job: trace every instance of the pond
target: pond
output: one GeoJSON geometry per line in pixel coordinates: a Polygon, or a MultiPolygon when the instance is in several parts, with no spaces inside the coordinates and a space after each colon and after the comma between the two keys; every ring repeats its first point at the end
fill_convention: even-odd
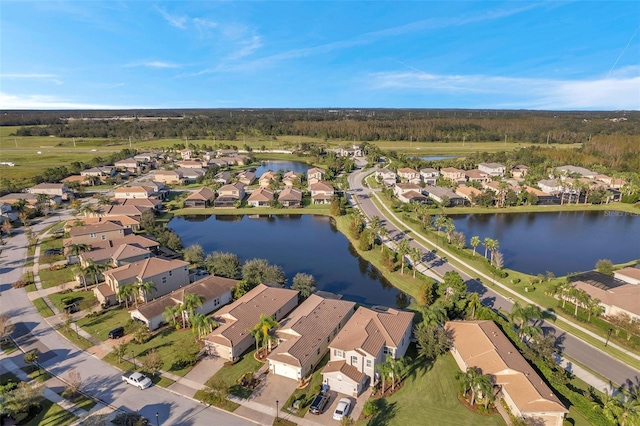
{"type": "Polygon", "coordinates": [[[296,274],[300,272],[313,275],[317,282],[317,289],[343,295],[344,299],[367,305],[382,305],[395,307],[399,292],[366,261],[359,256],[347,238],[337,230],[331,218],[324,216],[294,215],[275,216],[218,215],[187,217],[176,217],[170,221],[169,227],[181,237],[185,247],[198,242],[207,254],[216,251],[230,252],[238,255],[243,262],[255,258],[262,258],[283,268],[289,285],[296,274]]]}
{"type": "MultiPolygon", "coordinates": [[[[464,232],[468,242],[472,236],[479,235],[482,242],[486,236],[499,241],[499,250],[504,256],[505,267],[534,275],[551,271],[557,276],[594,269],[598,259],[609,259],[616,263],[622,263],[640,258],[640,215],[614,211],[590,211],[582,212],[515,213],[452,215],[457,230],[464,232]]],[[[484,248],[481,244],[477,249],[480,254],[484,254],[484,248]]]]}
{"type": "Polygon", "coordinates": [[[308,164],[301,162],[281,160],[269,160],[265,161],[262,161],[260,166],[255,168],[256,177],[258,178],[264,173],[270,170],[276,172],[280,170],[286,171],[291,171],[303,174],[305,174],[312,166],[308,164]]]}

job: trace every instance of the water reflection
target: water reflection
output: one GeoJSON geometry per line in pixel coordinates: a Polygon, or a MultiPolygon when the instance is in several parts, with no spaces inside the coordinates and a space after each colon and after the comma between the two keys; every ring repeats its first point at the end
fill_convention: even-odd
{"type": "Polygon", "coordinates": [[[338,231],[332,217],[293,214],[284,216],[274,215],[256,218],[238,215],[218,215],[199,217],[196,221],[191,218],[173,218],[168,226],[181,237],[185,246],[197,243],[203,246],[206,253],[220,251],[236,253],[243,261],[254,258],[263,258],[274,264],[281,265],[290,284],[294,275],[301,272],[313,275],[317,282],[318,290],[342,294],[344,299],[367,305],[376,305],[395,306],[396,296],[400,293],[368,262],[359,256],[347,238],[338,231]]]}

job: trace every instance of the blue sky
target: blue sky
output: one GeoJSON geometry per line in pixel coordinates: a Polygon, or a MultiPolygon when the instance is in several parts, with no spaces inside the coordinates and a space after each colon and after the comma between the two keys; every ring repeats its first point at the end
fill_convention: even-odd
{"type": "Polygon", "coordinates": [[[333,107],[575,109],[640,109],[640,1],[510,2],[291,1],[194,1],[1,1],[0,6],[0,109],[141,108],[278,108],[333,107]]]}

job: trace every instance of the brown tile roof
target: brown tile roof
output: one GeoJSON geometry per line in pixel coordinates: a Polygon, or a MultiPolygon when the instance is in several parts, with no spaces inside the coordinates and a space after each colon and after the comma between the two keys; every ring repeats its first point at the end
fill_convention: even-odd
{"type": "Polygon", "coordinates": [[[204,187],[203,187],[194,192],[185,199],[188,200],[194,200],[209,201],[215,198],[215,192],[208,188],[204,187]]]}
{"type": "Polygon", "coordinates": [[[470,198],[471,196],[476,195],[476,196],[482,194],[482,191],[478,190],[477,188],[471,187],[457,187],[455,191],[455,193],[466,198],[470,198]]]}
{"type": "Polygon", "coordinates": [[[473,170],[465,171],[464,174],[468,177],[474,179],[484,179],[488,177],[489,176],[488,174],[477,169],[471,169],[473,170]]]}
{"type": "Polygon", "coordinates": [[[224,307],[217,311],[215,318],[221,325],[204,339],[229,346],[239,342],[249,334],[248,330],[254,327],[258,322],[261,314],[272,316],[291,300],[298,297],[298,291],[283,288],[273,287],[269,287],[263,284],[259,285],[231,304],[224,307]]]}
{"type": "Polygon", "coordinates": [[[278,197],[279,202],[280,201],[301,201],[302,199],[302,191],[299,190],[291,187],[287,187],[281,191],[278,197]]]}
{"type": "Polygon", "coordinates": [[[380,311],[359,307],[333,341],[329,347],[340,349],[344,351],[358,349],[376,357],[384,346],[398,348],[407,329],[411,327],[414,314],[389,308],[385,311],[380,311]]]}
{"type": "Polygon", "coordinates": [[[421,187],[419,185],[411,183],[396,183],[396,185],[395,186],[401,189],[406,190],[413,190],[417,192],[420,192],[421,187]]]}
{"type": "Polygon", "coordinates": [[[339,372],[343,374],[355,382],[360,383],[364,379],[365,373],[361,372],[354,366],[347,364],[345,360],[337,360],[328,362],[322,371],[322,374],[334,372],[339,372]]]}
{"type": "Polygon", "coordinates": [[[422,193],[411,190],[406,192],[405,193],[401,195],[406,199],[411,200],[425,200],[429,199],[423,194],[422,193]]]}
{"type": "Polygon", "coordinates": [[[334,189],[329,183],[323,182],[318,182],[311,185],[310,186],[310,190],[313,191],[333,191],[334,189]]]}
{"type": "Polygon", "coordinates": [[[254,190],[251,194],[248,199],[248,201],[269,201],[273,200],[274,196],[274,192],[271,190],[264,188],[259,188],[254,190]]]}
{"type": "Polygon", "coordinates": [[[397,170],[398,174],[402,173],[403,174],[417,174],[419,173],[415,170],[411,168],[401,168],[397,170]]]}
{"type": "Polygon", "coordinates": [[[115,251],[111,257],[116,260],[121,259],[125,259],[146,254],[150,254],[149,250],[133,245],[126,244],[118,247],[115,251]]]}
{"type": "Polygon", "coordinates": [[[535,371],[493,321],[451,321],[446,323],[446,327],[450,328],[453,332],[454,344],[456,350],[468,367],[479,368],[483,374],[491,375],[495,383],[502,386],[522,413],[557,412],[568,412],[556,395],[535,371]]]}
{"type": "Polygon", "coordinates": [[[615,273],[621,275],[632,278],[638,280],[640,280],[640,269],[635,267],[626,267],[615,272],[615,273]]]}
{"type": "Polygon", "coordinates": [[[153,191],[153,189],[149,187],[141,186],[135,186],[127,187],[129,186],[125,187],[119,187],[112,191],[115,193],[148,193],[153,191]]]}
{"type": "Polygon", "coordinates": [[[351,315],[355,306],[355,302],[333,299],[325,299],[316,295],[311,295],[285,319],[281,321],[281,326],[277,333],[278,337],[286,341],[277,346],[267,358],[297,366],[304,366],[316,355],[318,350],[327,340],[345,317],[351,315]]]}
{"type": "Polygon", "coordinates": [[[69,230],[69,234],[71,237],[87,235],[93,233],[101,233],[105,232],[122,230],[124,233],[124,228],[120,225],[110,221],[106,221],[101,223],[89,225],[74,227],[69,230]]]}
{"type": "Polygon", "coordinates": [[[101,284],[96,287],[100,294],[106,298],[107,297],[115,295],[115,293],[108,284],[104,283],[102,284],[101,284]]]}
{"type": "Polygon", "coordinates": [[[598,298],[604,305],[614,306],[640,316],[640,285],[634,284],[625,284],[607,289],[601,288],[583,281],[576,281],[573,283],[576,288],[586,291],[592,298],[598,298]]]}
{"type": "Polygon", "coordinates": [[[205,303],[211,300],[221,296],[235,287],[239,281],[217,276],[208,276],[191,284],[185,286],[166,295],[162,296],[143,305],[139,306],[137,310],[146,318],[149,319],[162,314],[167,306],[174,306],[182,303],[184,299],[184,294],[197,294],[203,296],[205,303]]]}
{"type": "Polygon", "coordinates": [[[104,275],[108,275],[115,280],[119,281],[131,278],[136,278],[143,281],[148,277],[150,277],[179,268],[188,266],[190,263],[179,260],[168,260],[155,257],[151,257],[142,261],[136,262],[106,271],[104,275]]]}
{"type": "Polygon", "coordinates": [[[525,191],[529,193],[534,194],[539,197],[543,196],[547,197],[551,195],[550,194],[536,188],[535,188],[528,186],[525,189],[525,191]]]}
{"type": "Polygon", "coordinates": [[[76,222],[81,222],[85,225],[92,225],[109,221],[123,226],[139,225],[140,221],[132,217],[128,216],[110,216],[108,217],[90,217],[70,220],[65,223],[65,228],[71,228],[75,226],[76,222]]]}
{"type": "Polygon", "coordinates": [[[66,185],[59,183],[40,183],[30,188],[33,189],[62,189],[66,185]]]}

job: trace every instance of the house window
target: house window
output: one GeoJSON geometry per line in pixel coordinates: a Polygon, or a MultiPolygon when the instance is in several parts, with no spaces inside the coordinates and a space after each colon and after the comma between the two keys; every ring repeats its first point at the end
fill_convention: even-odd
{"type": "Polygon", "coordinates": [[[172,271],[169,271],[169,276],[172,276],[172,271]]]}
{"type": "Polygon", "coordinates": [[[342,358],[344,357],[343,351],[338,349],[335,349],[334,351],[334,355],[337,357],[342,358]]]}
{"type": "Polygon", "coordinates": [[[101,240],[106,240],[106,235],[101,235],[101,240]]]}
{"type": "Polygon", "coordinates": [[[371,368],[372,366],[372,361],[371,359],[367,359],[366,362],[366,367],[371,368]]]}
{"type": "Polygon", "coordinates": [[[317,351],[317,355],[320,355],[320,348],[318,348],[317,351]]]}
{"type": "Polygon", "coordinates": [[[166,284],[167,280],[167,278],[168,277],[164,276],[162,278],[162,284],[166,284]]]}
{"type": "Polygon", "coordinates": [[[358,357],[356,356],[351,356],[351,365],[356,365],[358,361],[358,357]]]}
{"type": "Polygon", "coordinates": [[[90,238],[96,238],[97,236],[97,234],[95,233],[91,233],[90,236],[90,238]]]}

